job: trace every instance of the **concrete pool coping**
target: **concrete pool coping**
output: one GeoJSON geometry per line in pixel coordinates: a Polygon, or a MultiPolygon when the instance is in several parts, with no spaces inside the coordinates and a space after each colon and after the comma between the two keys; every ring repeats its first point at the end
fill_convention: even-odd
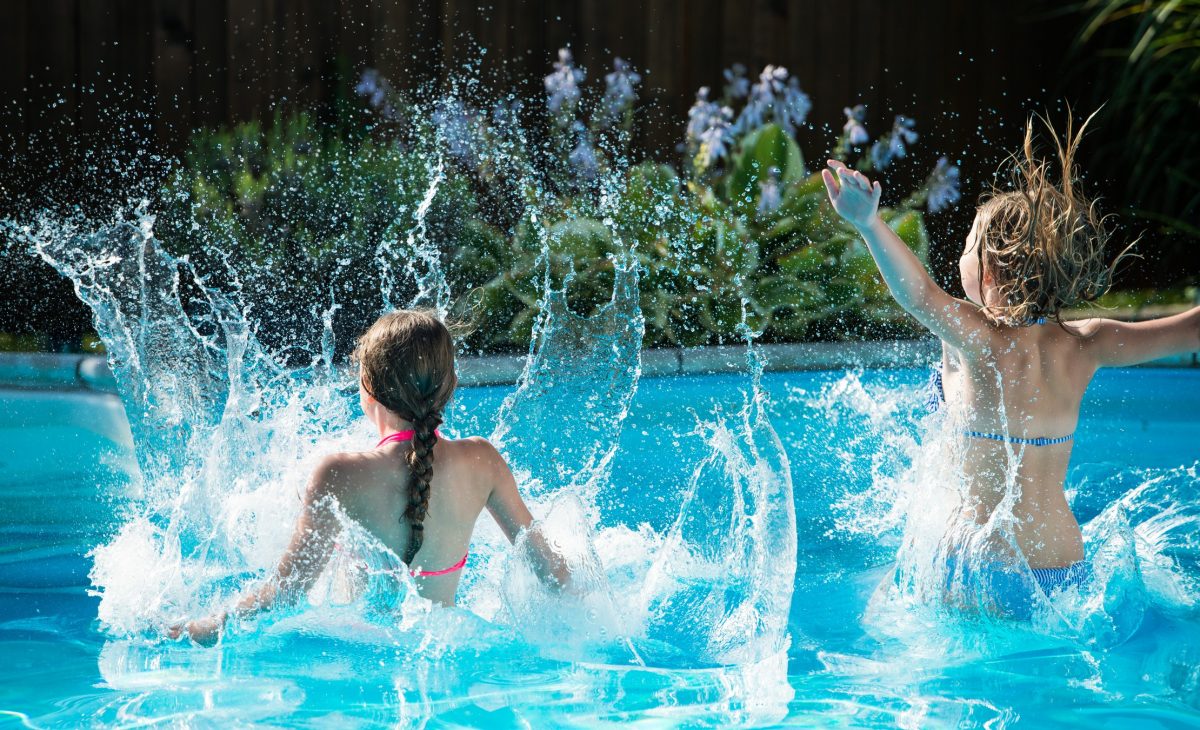
{"type": "MultiPolygon", "coordinates": [[[[940,347],[935,339],[918,340],[768,344],[759,346],[769,371],[824,370],[855,368],[929,367],[940,356],[940,347]]],[[[0,353],[0,387],[47,389],[83,389],[116,393],[116,383],[103,356],[82,354],[0,353]]],[[[746,367],[746,353],[743,344],[692,348],[649,349],[642,352],[642,376],[651,377],[742,372],[746,367]]],[[[516,382],[524,368],[526,355],[461,356],[457,362],[461,385],[508,385],[516,382]]],[[[1200,368],[1200,351],[1149,362],[1150,367],[1200,368]]]]}

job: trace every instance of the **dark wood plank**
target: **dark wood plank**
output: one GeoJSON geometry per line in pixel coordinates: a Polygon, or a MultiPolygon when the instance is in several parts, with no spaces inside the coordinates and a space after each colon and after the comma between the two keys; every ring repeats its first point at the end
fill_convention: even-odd
{"type": "Polygon", "coordinates": [[[322,70],[322,43],[320,37],[324,31],[321,26],[318,4],[315,0],[292,0],[278,5],[277,12],[281,15],[278,22],[279,38],[278,46],[289,62],[281,65],[278,86],[281,95],[290,109],[303,110],[315,109],[324,97],[322,70]]]}
{"type": "Polygon", "coordinates": [[[788,55],[789,39],[786,33],[786,5],[779,0],[754,0],[746,5],[752,15],[746,20],[751,29],[753,41],[759,65],[772,65],[788,67],[788,55]]]}
{"type": "MultiPolygon", "coordinates": [[[[852,76],[849,69],[850,60],[846,51],[845,39],[853,36],[855,29],[851,22],[850,6],[843,3],[814,2],[810,8],[816,20],[807,27],[806,37],[802,42],[813,43],[816,51],[813,67],[801,78],[814,102],[813,124],[818,128],[814,141],[823,155],[836,140],[841,131],[842,109],[870,99],[852,76]]],[[[869,124],[867,129],[873,134],[878,133],[878,123],[874,127],[869,124]]],[[[816,150],[810,148],[808,153],[811,158],[816,150]]]]}
{"type": "Polygon", "coordinates": [[[20,0],[15,2],[0,3],[0,154],[22,154],[26,148],[26,125],[29,78],[28,57],[28,2],[20,0]]]}
{"type": "MultiPolygon", "coordinates": [[[[579,8],[575,1],[556,2],[551,0],[544,6],[545,49],[551,61],[557,59],[557,51],[561,48],[570,48],[573,55],[577,55],[583,43],[579,35],[579,8]]],[[[551,69],[549,60],[544,67],[546,73],[551,69]]]]}
{"type": "Polygon", "coordinates": [[[228,9],[225,0],[203,0],[194,3],[192,25],[193,30],[194,68],[192,76],[192,121],[194,126],[218,127],[227,124],[231,119],[228,101],[229,97],[227,38],[228,9]]]}
{"type": "Polygon", "coordinates": [[[30,4],[27,19],[29,37],[34,40],[27,45],[29,77],[27,97],[27,127],[29,147],[38,160],[34,175],[43,180],[73,187],[74,168],[81,151],[74,132],[77,109],[77,56],[75,7],[71,0],[39,0],[30,4]]]}
{"type": "Polygon", "coordinates": [[[131,108],[129,97],[129,70],[121,65],[120,42],[124,32],[114,7],[107,3],[82,2],[78,4],[79,101],[79,129],[86,133],[101,133],[111,129],[114,112],[131,108]]]}
{"type": "Polygon", "coordinates": [[[529,23],[528,18],[531,14],[542,12],[541,0],[512,0],[511,12],[512,26],[508,57],[508,73],[511,84],[524,95],[541,93],[541,80],[538,74],[544,74],[549,62],[549,54],[546,52],[543,23],[529,23]]]}
{"type": "Polygon", "coordinates": [[[372,26],[370,3],[366,0],[339,0],[339,12],[337,56],[355,74],[366,67],[376,67],[373,39],[374,30],[372,26]]]}
{"type": "Polygon", "coordinates": [[[373,27],[372,52],[375,67],[394,84],[406,88],[417,88],[436,81],[443,58],[442,15],[444,11],[444,3],[402,3],[376,2],[371,6],[373,27]]]}
{"type": "MultiPolygon", "coordinates": [[[[883,53],[882,46],[884,29],[877,0],[857,0],[854,4],[854,14],[857,31],[855,35],[860,40],[851,59],[854,69],[855,89],[852,93],[873,107],[878,105],[881,98],[881,86],[883,74],[883,53]]],[[[850,105],[852,100],[847,100],[843,106],[850,105]]],[[[828,100],[835,105],[837,100],[828,100]]]]}
{"type": "Polygon", "coordinates": [[[724,58],[721,45],[722,31],[720,23],[722,11],[722,0],[695,0],[689,2],[684,12],[684,61],[680,80],[685,100],[690,106],[694,93],[702,86],[708,86],[719,96],[724,82],[722,75],[724,58]]]}
{"type": "Polygon", "coordinates": [[[272,102],[270,84],[264,79],[270,62],[271,40],[269,36],[267,9],[265,0],[237,0],[229,5],[231,12],[227,20],[228,94],[230,113],[230,121],[236,123],[260,117],[264,109],[269,108],[272,102]]]}
{"type": "Polygon", "coordinates": [[[153,106],[154,82],[154,12],[151,0],[118,0],[112,4],[115,9],[118,29],[117,53],[122,83],[127,97],[122,108],[129,110],[121,119],[122,133],[130,139],[130,144],[140,146],[151,146],[154,142],[153,114],[145,110],[153,106]]]}
{"type": "Polygon", "coordinates": [[[193,71],[194,63],[193,42],[193,0],[155,0],[154,63],[156,130],[160,145],[172,152],[179,151],[190,134],[192,127],[193,71]]]}
{"type": "Polygon", "coordinates": [[[724,60],[724,66],[729,66],[735,63],[741,63],[749,67],[752,73],[757,71],[758,60],[753,45],[752,31],[748,30],[746,22],[747,14],[746,4],[741,0],[723,0],[721,25],[722,33],[721,54],[724,60]]]}

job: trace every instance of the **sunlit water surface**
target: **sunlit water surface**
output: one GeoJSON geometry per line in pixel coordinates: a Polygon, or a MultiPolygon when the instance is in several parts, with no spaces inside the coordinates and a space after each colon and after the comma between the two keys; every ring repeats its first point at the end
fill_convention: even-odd
{"type": "MultiPolygon", "coordinates": [[[[537,597],[475,597],[505,564],[483,556],[468,563],[464,593],[491,622],[463,609],[423,612],[420,621],[389,621],[359,608],[320,607],[234,632],[220,648],[206,650],[158,639],[149,628],[120,631],[97,620],[101,601],[89,592],[92,551],[125,529],[121,506],[136,488],[125,475],[134,469],[128,443],[98,415],[115,406],[111,397],[24,391],[3,393],[0,592],[0,711],[38,727],[176,720],[192,723],[387,724],[506,727],[591,726],[639,720],[651,726],[808,723],[866,726],[1044,726],[1082,722],[1118,727],[1139,722],[1182,727],[1200,722],[1200,629],[1195,604],[1200,425],[1200,371],[1126,370],[1100,373],[1088,396],[1070,473],[1071,500],[1093,543],[1106,539],[1092,527],[1116,508],[1135,536],[1140,561],[1110,613],[1124,613],[1118,637],[1067,636],[1021,624],[918,611],[919,625],[881,626],[868,606],[895,559],[900,532],[884,528],[871,494],[904,477],[929,424],[922,405],[926,373],[915,371],[770,373],[762,379],[772,424],[789,453],[799,543],[785,650],[718,666],[703,654],[707,627],[690,624],[705,611],[677,609],[669,626],[628,627],[618,618],[579,614],[582,634],[607,621],[626,639],[569,644],[552,617],[512,616],[537,597]],[[878,530],[844,529],[847,520],[877,521],[878,530]]],[[[643,379],[631,404],[607,480],[579,510],[596,510],[596,557],[620,607],[655,577],[649,567],[681,514],[697,464],[713,454],[696,421],[743,409],[747,376],[643,379]]],[[[461,433],[490,431],[510,388],[464,388],[456,399],[461,433]]],[[[172,579],[155,573],[163,565],[126,545],[120,560],[140,561],[141,602],[156,603],[172,579]]],[[[698,531],[730,530],[718,504],[698,531]]],[[[767,559],[791,562],[789,551],[770,552],[767,559]]],[[[692,575],[707,586],[719,579],[692,575]]],[[[118,618],[137,612],[118,606],[118,618]]]]}

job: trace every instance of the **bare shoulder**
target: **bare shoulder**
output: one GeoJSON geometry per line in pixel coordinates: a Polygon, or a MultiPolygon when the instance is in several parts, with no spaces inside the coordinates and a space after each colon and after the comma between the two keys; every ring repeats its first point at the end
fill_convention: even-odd
{"type": "Polygon", "coordinates": [[[368,478],[377,467],[378,459],[372,459],[370,452],[336,452],[324,456],[314,469],[309,484],[309,494],[313,497],[331,495],[337,497],[343,497],[368,478]]]}
{"type": "Polygon", "coordinates": [[[454,458],[461,461],[464,467],[471,469],[482,469],[491,470],[501,467],[506,467],[506,463],[503,457],[492,443],[484,437],[474,436],[446,442],[453,450],[454,458]]]}
{"type": "Polygon", "coordinates": [[[1094,339],[1105,327],[1110,327],[1118,323],[1113,320],[1092,317],[1084,319],[1074,320],[1064,322],[1064,326],[1070,330],[1075,336],[1088,340],[1094,339]]]}

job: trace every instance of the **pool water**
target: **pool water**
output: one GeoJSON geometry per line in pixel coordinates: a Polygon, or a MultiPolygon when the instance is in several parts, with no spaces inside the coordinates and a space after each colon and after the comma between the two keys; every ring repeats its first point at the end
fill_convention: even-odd
{"type": "MultiPolygon", "coordinates": [[[[767,725],[884,727],[987,726],[1195,727],[1200,721],[1200,501],[1200,370],[1132,369],[1100,372],[1087,395],[1067,483],[1073,508],[1093,539],[1120,533],[1138,543],[1136,575],[1122,579],[1123,599],[1080,619],[1120,618],[1072,633],[943,613],[911,612],[911,625],[878,607],[877,589],[896,558],[903,520],[889,513],[886,496],[915,472],[931,425],[922,405],[927,372],[915,370],[767,373],[762,380],[769,420],[784,447],[794,497],[796,549],[737,542],[738,524],[723,521],[721,465],[703,468],[723,434],[735,434],[753,383],[747,375],[647,378],[638,384],[602,483],[574,485],[585,520],[571,513],[571,502],[535,501],[540,516],[550,509],[592,536],[591,559],[613,593],[606,606],[624,607],[622,595],[665,580],[643,565],[671,548],[669,535],[693,530],[714,532],[708,543],[732,546],[721,559],[764,560],[758,571],[796,563],[782,651],[743,651],[744,661],[712,661],[713,640],[700,622],[715,599],[741,606],[744,587],[713,574],[689,579],[726,592],[666,613],[673,625],[624,637],[610,646],[574,645],[543,601],[485,589],[499,563],[473,557],[464,586],[470,608],[424,612],[419,623],[397,624],[325,604],[249,628],[210,651],[164,640],[141,625],[121,631],[120,621],[139,612],[121,603],[103,607],[93,588],[107,592],[105,601],[169,602],[160,563],[120,580],[95,574],[93,561],[139,561],[136,550],[113,546],[132,524],[123,506],[144,498],[129,437],[112,396],[44,391],[0,391],[0,726],[69,727],[100,724],[489,727],[592,727],[636,722],[645,727],[767,725]]],[[[510,388],[462,388],[451,424],[457,434],[490,433],[510,388]]],[[[570,450],[578,445],[542,432],[538,448],[570,450]]]]}

